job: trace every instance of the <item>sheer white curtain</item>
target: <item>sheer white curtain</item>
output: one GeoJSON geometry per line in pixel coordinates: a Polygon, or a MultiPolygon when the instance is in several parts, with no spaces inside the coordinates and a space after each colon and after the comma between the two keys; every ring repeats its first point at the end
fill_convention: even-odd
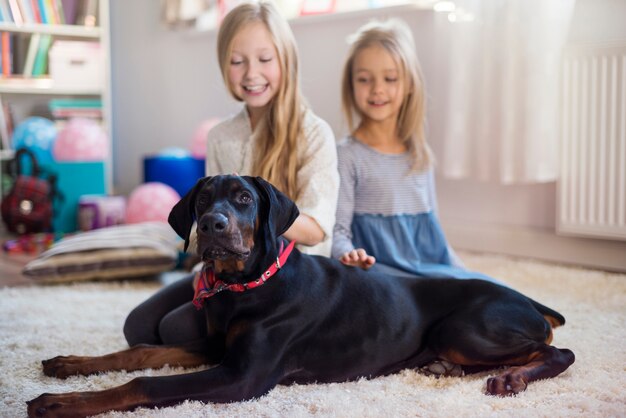
{"type": "Polygon", "coordinates": [[[445,177],[497,181],[504,184],[554,181],[558,174],[559,102],[561,52],[565,43],[575,0],[454,0],[454,11],[436,13],[437,34],[443,34],[445,41],[440,46],[447,49],[448,63],[443,82],[448,92],[444,116],[444,150],[440,163],[445,177]]]}

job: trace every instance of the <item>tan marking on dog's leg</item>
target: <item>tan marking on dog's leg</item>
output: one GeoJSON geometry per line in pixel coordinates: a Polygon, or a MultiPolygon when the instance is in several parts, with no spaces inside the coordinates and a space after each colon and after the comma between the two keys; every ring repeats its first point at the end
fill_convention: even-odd
{"type": "Polygon", "coordinates": [[[556,347],[545,345],[535,352],[528,356],[530,361],[517,367],[511,367],[500,374],[487,380],[486,389],[487,394],[502,396],[506,396],[513,395],[525,390],[529,383],[536,380],[554,377],[560,374],[568,368],[575,360],[574,354],[570,350],[564,349],[557,349],[556,347]]]}
{"type": "Polygon", "coordinates": [[[183,347],[139,345],[122,351],[98,357],[76,356],[59,356],[42,362],[44,374],[51,377],[64,378],[73,375],[88,375],[103,371],[122,370],[130,371],[151,368],[160,368],[166,364],[183,367],[194,367],[208,363],[208,358],[199,351],[188,350],[183,347]]]}
{"type": "Polygon", "coordinates": [[[152,401],[142,388],[140,379],[135,379],[125,384],[108,390],[89,392],[75,392],[59,394],[53,394],[45,393],[27,403],[27,412],[29,417],[85,417],[99,414],[110,410],[129,411],[143,405],[150,405],[152,401]]]}
{"type": "Polygon", "coordinates": [[[548,322],[553,329],[558,327],[561,326],[561,323],[555,318],[549,315],[543,315],[544,319],[548,322]]]}

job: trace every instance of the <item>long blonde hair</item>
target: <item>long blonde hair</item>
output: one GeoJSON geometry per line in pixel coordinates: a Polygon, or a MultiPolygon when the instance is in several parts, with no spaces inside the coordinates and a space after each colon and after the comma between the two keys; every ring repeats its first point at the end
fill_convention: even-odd
{"type": "Polygon", "coordinates": [[[374,21],[366,24],[350,37],[350,49],[344,66],[342,78],[342,106],[350,131],[354,129],[356,115],[361,121],[364,117],[359,111],[354,100],[353,67],[355,58],[360,51],[374,45],[384,48],[394,59],[399,67],[404,78],[405,94],[398,116],[396,127],[398,136],[408,150],[413,160],[412,169],[419,170],[428,168],[434,161],[432,152],[426,141],[425,134],[425,96],[423,78],[412,35],[409,28],[403,21],[396,19],[390,19],[384,22],[374,21]]]}
{"type": "Polygon", "coordinates": [[[232,96],[241,101],[231,89],[228,79],[228,69],[231,58],[233,38],[247,25],[254,22],[262,22],[269,32],[276,48],[281,70],[281,81],[278,91],[269,104],[264,116],[255,129],[255,155],[252,174],[260,176],[276,186],[294,200],[298,199],[297,171],[298,167],[297,148],[299,139],[303,132],[303,115],[306,107],[300,89],[298,63],[298,54],[294,36],[287,22],[271,3],[262,1],[253,3],[245,3],[236,7],[225,16],[218,34],[218,60],[223,78],[232,96]]]}

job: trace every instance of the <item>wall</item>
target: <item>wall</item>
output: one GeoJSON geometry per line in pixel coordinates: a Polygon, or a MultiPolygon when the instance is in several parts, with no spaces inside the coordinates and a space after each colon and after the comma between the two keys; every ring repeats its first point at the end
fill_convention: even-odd
{"type": "MultiPolygon", "coordinates": [[[[440,177],[438,181],[439,202],[442,221],[452,243],[459,248],[503,253],[592,266],[615,270],[626,271],[626,242],[557,236],[555,232],[557,187],[555,183],[509,186],[466,180],[449,180],[440,177]]],[[[626,30],[622,17],[626,15],[626,2],[619,0],[577,0],[568,38],[568,43],[583,43],[626,40],[626,30]]]]}
{"type": "MultiPolygon", "coordinates": [[[[194,33],[169,31],[160,22],[160,12],[152,0],[135,0],[131,2],[111,2],[114,157],[115,161],[114,182],[118,193],[127,193],[142,181],[141,160],[143,155],[155,153],[167,146],[188,147],[194,129],[200,122],[211,117],[224,117],[238,110],[241,106],[228,95],[222,81],[216,57],[216,32],[194,33]]],[[[432,25],[430,13],[396,7],[383,13],[367,11],[340,18],[309,17],[293,22],[292,27],[300,48],[302,88],[311,106],[317,114],[329,122],[339,137],[345,133],[340,110],[340,72],[347,49],[346,37],[361,25],[375,16],[381,18],[387,16],[404,17],[415,29],[415,35],[419,40],[430,36],[432,25]]],[[[424,42],[420,47],[420,54],[429,52],[430,43],[424,42]]]]}
{"type": "MultiPolygon", "coordinates": [[[[111,2],[113,103],[114,181],[118,193],[128,193],[142,181],[142,157],[170,146],[188,147],[195,126],[209,117],[223,117],[239,109],[239,104],[228,95],[223,85],[216,60],[216,33],[193,34],[169,31],[161,25],[158,4],[150,0],[134,0],[130,2],[111,2]]],[[[558,237],[554,232],[556,199],[555,183],[523,186],[505,186],[470,181],[448,180],[438,176],[439,209],[444,227],[452,243],[458,248],[505,253],[626,271],[626,243],[587,239],[558,237]]],[[[444,51],[438,51],[431,12],[400,7],[376,12],[363,12],[340,17],[312,17],[292,22],[292,27],[300,48],[303,90],[315,112],[330,123],[339,138],[347,132],[341,116],[339,87],[341,66],[347,49],[346,36],[373,17],[402,17],[413,29],[428,88],[429,108],[429,138],[436,153],[441,151],[441,145],[437,140],[441,131],[440,110],[441,84],[438,75],[447,70],[444,51]]],[[[575,41],[626,38],[618,16],[626,16],[626,2],[618,0],[578,0],[570,38],[575,41]]]]}

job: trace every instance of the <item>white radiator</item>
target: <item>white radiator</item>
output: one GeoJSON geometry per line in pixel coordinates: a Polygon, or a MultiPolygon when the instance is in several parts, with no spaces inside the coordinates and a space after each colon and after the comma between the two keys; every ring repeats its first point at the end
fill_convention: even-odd
{"type": "Polygon", "coordinates": [[[558,184],[558,232],[562,234],[626,240],[626,42],[611,44],[577,46],[568,48],[565,53],[563,67],[561,138],[561,175],[558,184]]]}

